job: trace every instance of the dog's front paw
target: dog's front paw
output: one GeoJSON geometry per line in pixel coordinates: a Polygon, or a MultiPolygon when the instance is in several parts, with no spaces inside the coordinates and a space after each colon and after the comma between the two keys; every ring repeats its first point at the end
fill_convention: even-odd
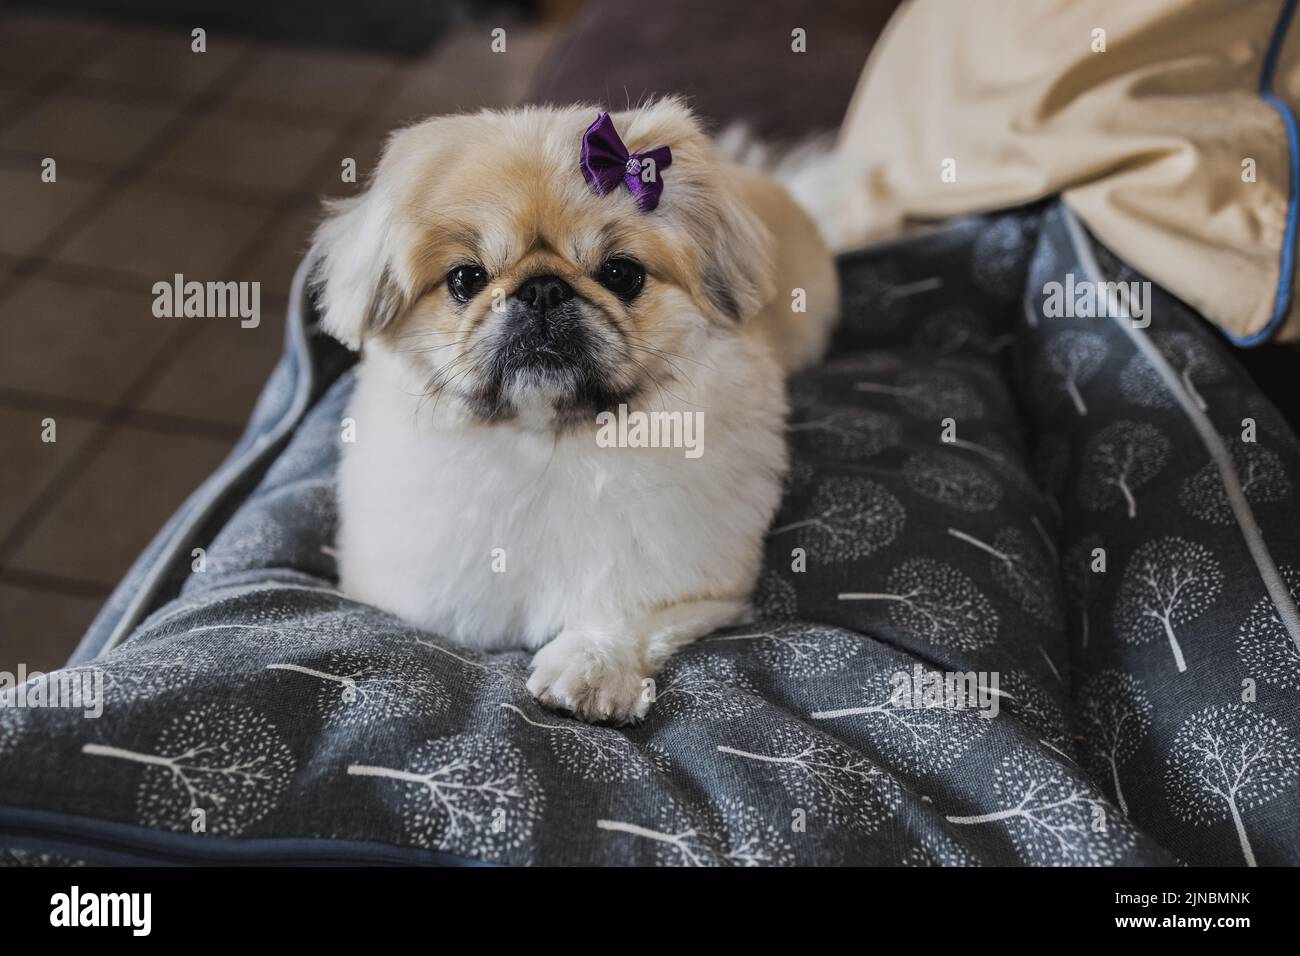
{"type": "Polygon", "coordinates": [[[578,630],[565,630],[537,652],[532,662],[533,673],[527,683],[528,689],[542,704],[569,711],[582,720],[624,723],[644,717],[648,709],[651,696],[644,686],[644,667],[634,649],[591,633],[578,630]]]}

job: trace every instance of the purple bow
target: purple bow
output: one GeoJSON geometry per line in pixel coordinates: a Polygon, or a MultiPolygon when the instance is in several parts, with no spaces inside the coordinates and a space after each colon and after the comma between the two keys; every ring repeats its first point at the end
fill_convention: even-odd
{"type": "Polygon", "coordinates": [[[585,180],[595,193],[603,196],[615,188],[621,180],[636,199],[639,208],[645,213],[657,208],[663,185],[659,172],[672,163],[671,151],[666,145],[644,153],[630,154],[616,131],[608,113],[603,111],[584,134],[581,153],[581,169],[585,180]],[[653,163],[653,175],[649,182],[642,179],[642,169],[647,160],[653,163]]]}

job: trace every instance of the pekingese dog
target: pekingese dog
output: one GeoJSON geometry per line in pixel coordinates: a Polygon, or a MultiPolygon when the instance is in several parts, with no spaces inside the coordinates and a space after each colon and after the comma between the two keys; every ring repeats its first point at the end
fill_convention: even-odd
{"type": "Polygon", "coordinates": [[[674,651],[704,634],[745,619],[786,467],[784,376],[822,357],[839,303],[833,261],[814,224],[781,186],[760,173],[725,161],[682,101],[667,99],[611,116],[590,107],[522,109],[435,118],[393,134],[366,193],[333,206],[318,232],[315,277],[324,329],[362,354],[349,411],[356,440],[344,444],[339,476],[341,586],[346,593],[469,647],[535,649],[528,688],[540,701],[586,720],[624,722],[644,716],[653,700],[653,676],[674,651]]]}

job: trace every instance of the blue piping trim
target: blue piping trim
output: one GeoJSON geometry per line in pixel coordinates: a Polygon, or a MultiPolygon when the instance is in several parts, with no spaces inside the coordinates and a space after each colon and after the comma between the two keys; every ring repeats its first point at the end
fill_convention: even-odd
{"type": "Polygon", "coordinates": [[[1258,332],[1246,337],[1227,336],[1236,345],[1246,347],[1262,344],[1270,338],[1290,311],[1295,264],[1295,249],[1298,220],[1300,216],[1297,199],[1297,189],[1300,182],[1300,135],[1295,117],[1288,105],[1273,93],[1273,80],[1280,53],[1296,9],[1298,0],[1285,0],[1266,52],[1260,76],[1259,93],[1262,99],[1277,111],[1283,122],[1287,134],[1290,162],[1290,178],[1287,217],[1273,317],[1265,327],[1258,332]]]}
{"type": "Polygon", "coordinates": [[[362,841],[293,837],[269,838],[232,838],[163,831],[124,823],[22,808],[0,807],[0,850],[11,848],[62,855],[100,865],[194,866],[282,865],[299,866],[429,866],[480,867],[493,865],[437,851],[362,841]]]}

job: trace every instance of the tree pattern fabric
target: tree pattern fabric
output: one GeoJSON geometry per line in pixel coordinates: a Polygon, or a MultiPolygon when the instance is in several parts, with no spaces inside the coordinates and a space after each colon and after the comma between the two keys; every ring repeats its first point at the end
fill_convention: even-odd
{"type": "MultiPolygon", "coordinates": [[[[151,860],[151,835],[166,834],[171,859],[233,853],[291,859],[304,838],[344,861],[379,847],[423,861],[731,866],[807,864],[983,865],[1272,864],[1300,862],[1300,658],[1289,610],[1261,576],[1261,546],[1293,599],[1300,588],[1300,528],[1294,519],[1300,444],[1223,348],[1186,307],[1155,288],[1149,329],[1102,317],[1050,318],[1042,307],[1049,283],[1086,279],[1090,267],[1057,204],[963,220],[841,260],[846,314],[827,363],[790,383],[792,464],[755,601],[755,620],[696,641],[658,674],[650,716],[631,728],[592,726],[544,709],[527,693],[528,654],[472,652],[342,596],[335,585],[333,478],[350,378],[347,356],[314,331],[310,310],[290,316],[290,345],[236,454],[163,531],[112,597],[71,666],[105,674],[105,712],[97,721],[67,710],[0,708],[0,863],[101,862],[107,841],[77,837],[96,825],[114,826],[113,859],[151,860]],[[899,686],[949,674],[997,674],[997,715],[973,697],[899,695],[899,686]],[[1241,494],[1229,489],[1205,434],[1220,442],[1241,494]],[[30,812],[45,814],[44,843],[15,822],[30,812]],[[1242,530],[1243,500],[1258,527],[1242,530]]],[[[1108,282],[1142,280],[1098,245],[1087,245],[1108,282]]]]}

